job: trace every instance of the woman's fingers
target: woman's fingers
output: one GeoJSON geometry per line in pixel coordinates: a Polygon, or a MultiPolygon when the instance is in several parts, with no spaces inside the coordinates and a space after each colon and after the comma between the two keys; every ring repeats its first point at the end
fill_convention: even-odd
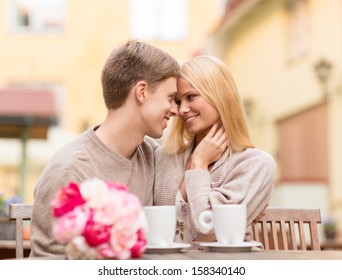
{"type": "Polygon", "coordinates": [[[209,132],[206,136],[207,139],[209,140],[213,139],[211,140],[217,141],[222,135],[223,133],[224,135],[224,129],[221,125],[219,129],[217,129],[218,127],[218,123],[215,123],[212,127],[209,132]]]}
{"type": "Polygon", "coordinates": [[[225,149],[227,146],[227,136],[225,132],[223,127],[221,126],[212,138],[213,141],[219,146],[224,146],[223,148],[225,149]]]}
{"type": "Polygon", "coordinates": [[[255,219],[252,223],[252,225],[255,225],[258,221],[262,220],[262,219],[266,214],[266,207],[269,205],[267,205],[255,219]]]}
{"type": "Polygon", "coordinates": [[[213,137],[215,134],[218,124],[216,123],[215,123],[210,130],[206,137],[210,138],[209,139],[213,137]]]}
{"type": "Polygon", "coordinates": [[[226,145],[225,148],[227,145],[227,137],[226,133],[223,133],[218,140],[218,144],[221,145],[225,144],[226,145]]]}
{"type": "Polygon", "coordinates": [[[223,134],[225,134],[224,128],[221,126],[217,131],[213,137],[214,140],[218,140],[223,134]]]}

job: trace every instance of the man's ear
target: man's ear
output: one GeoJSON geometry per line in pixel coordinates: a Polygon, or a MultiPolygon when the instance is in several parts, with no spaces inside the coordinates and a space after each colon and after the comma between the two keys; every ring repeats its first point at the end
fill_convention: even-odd
{"type": "Polygon", "coordinates": [[[147,83],[144,81],[140,81],[136,84],[135,89],[135,93],[134,91],[137,100],[141,103],[144,103],[146,101],[148,93],[147,94],[148,87],[147,83]]]}

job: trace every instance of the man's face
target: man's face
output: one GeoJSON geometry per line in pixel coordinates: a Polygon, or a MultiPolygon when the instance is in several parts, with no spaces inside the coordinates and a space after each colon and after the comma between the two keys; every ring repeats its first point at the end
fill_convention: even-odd
{"type": "Polygon", "coordinates": [[[145,130],[145,134],[151,137],[156,138],[160,138],[163,134],[163,130],[167,127],[167,123],[171,116],[174,116],[178,114],[177,106],[175,103],[175,97],[177,90],[177,78],[169,78],[162,81],[156,87],[153,92],[150,90],[142,111],[142,117],[144,122],[145,130]]]}

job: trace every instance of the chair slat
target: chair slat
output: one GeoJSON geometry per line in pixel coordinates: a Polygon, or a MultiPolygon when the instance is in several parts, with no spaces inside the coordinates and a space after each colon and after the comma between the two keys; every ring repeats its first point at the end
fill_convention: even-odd
{"type": "Polygon", "coordinates": [[[306,250],[306,247],[305,236],[303,222],[301,221],[298,222],[299,233],[300,249],[302,250],[306,250]]]}
{"type": "MultiPolygon", "coordinates": [[[[261,228],[254,226],[253,229],[254,234],[261,242],[259,234],[261,234],[264,247],[267,250],[271,249],[280,250],[308,250],[306,249],[315,250],[320,250],[320,246],[317,226],[321,221],[320,209],[297,209],[275,208],[266,208],[266,214],[258,224],[261,225],[261,228]],[[310,232],[310,248],[307,248],[305,233],[305,225],[307,225],[310,232]],[[272,239],[274,248],[270,247],[269,235],[272,239]],[[299,236],[299,241],[296,240],[296,230],[299,236]],[[278,232],[277,225],[279,223],[279,230],[278,232]]],[[[307,240],[309,240],[309,236],[307,236],[307,240]]]]}
{"type": "Polygon", "coordinates": [[[289,221],[289,229],[290,233],[291,245],[293,250],[297,250],[296,238],[295,231],[294,221],[289,221]]]}
{"type": "Polygon", "coordinates": [[[264,248],[267,250],[271,249],[270,248],[270,246],[268,234],[267,224],[266,221],[261,221],[262,233],[263,238],[264,242],[264,248]]]}
{"type": "Polygon", "coordinates": [[[310,234],[311,244],[312,250],[321,250],[321,249],[318,243],[313,241],[319,239],[318,235],[317,224],[316,222],[311,222],[309,226],[310,228],[310,234]]]}
{"type": "Polygon", "coordinates": [[[257,223],[255,223],[252,227],[253,232],[254,240],[259,241],[260,241],[259,230],[259,224],[257,223]]]}
{"type": "Polygon", "coordinates": [[[276,250],[279,250],[279,247],[278,236],[276,223],[275,221],[271,221],[271,234],[274,246],[275,251],[276,250]]]}
{"type": "Polygon", "coordinates": [[[288,244],[287,235],[286,226],[284,221],[280,221],[280,231],[282,240],[283,248],[284,250],[288,250],[288,244]]]}
{"type": "Polygon", "coordinates": [[[33,206],[32,204],[23,204],[20,203],[16,204],[10,204],[9,207],[9,219],[11,220],[15,220],[16,224],[16,258],[23,258],[24,254],[23,245],[23,221],[26,220],[30,220],[32,216],[33,206]]]}

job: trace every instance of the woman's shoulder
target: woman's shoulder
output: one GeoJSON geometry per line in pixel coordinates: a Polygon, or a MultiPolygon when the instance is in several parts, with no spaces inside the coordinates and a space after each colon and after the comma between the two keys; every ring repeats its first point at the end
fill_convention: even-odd
{"type": "Polygon", "coordinates": [[[257,148],[247,148],[240,152],[238,152],[242,155],[248,156],[251,157],[262,157],[269,158],[273,159],[272,155],[269,153],[261,149],[257,148]]]}
{"type": "Polygon", "coordinates": [[[165,148],[166,147],[162,145],[156,149],[155,152],[155,160],[156,164],[162,163],[169,164],[174,164],[179,161],[182,162],[184,157],[184,152],[172,153],[171,153],[165,148]]]}
{"type": "Polygon", "coordinates": [[[165,147],[164,145],[160,145],[155,151],[155,157],[156,161],[163,160],[169,160],[169,159],[177,157],[177,154],[173,153],[169,153],[165,147]]]}
{"type": "Polygon", "coordinates": [[[276,163],[272,155],[269,153],[265,151],[258,148],[247,148],[242,151],[236,153],[232,153],[234,158],[235,156],[236,160],[246,160],[250,161],[254,165],[260,163],[260,164],[270,166],[268,167],[276,169],[276,163]]]}

